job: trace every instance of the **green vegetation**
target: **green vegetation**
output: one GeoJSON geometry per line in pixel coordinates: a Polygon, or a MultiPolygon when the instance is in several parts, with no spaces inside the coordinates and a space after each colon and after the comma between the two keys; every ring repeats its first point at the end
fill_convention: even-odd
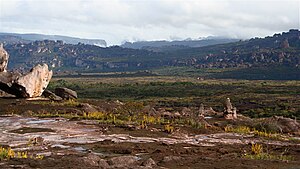
{"type": "Polygon", "coordinates": [[[15,151],[11,149],[11,147],[6,148],[0,147],[0,161],[5,160],[9,160],[13,158],[21,158],[28,159],[26,158],[36,159],[41,159],[41,161],[44,157],[45,156],[41,155],[38,154],[34,156],[32,155],[30,156],[29,157],[27,152],[15,152],[15,151]]]}
{"type": "Polygon", "coordinates": [[[174,127],[168,124],[164,125],[164,131],[168,133],[173,133],[174,131],[174,127]]]}
{"type": "Polygon", "coordinates": [[[276,133],[272,133],[267,131],[260,131],[255,128],[251,128],[246,126],[239,126],[235,127],[229,126],[227,126],[224,128],[225,132],[231,132],[243,134],[254,134],[256,136],[268,138],[275,139],[283,139],[280,134],[276,133]]]}
{"type": "Polygon", "coordinates": [[[244,154],[244,158],[246,158],[258,160],[273,160],[288,161],[292,161],[294,159],[293,157],[289,155],[284,155],[287,153],[287,149],[279,155],[273,154],[270,152],[264,152],[263,147],[263,145],[259,144],[255,143],[257,144],[252,144],[251,149],[251,153],[249,154],[244,154]]]}
{"type": "Polygon", "coordinates": [[[173,76],[198,77],[205,79],[208,78],[210,79],[212,78],[221,79],[236,79],[259,80],[278,80],[276,79],[285,80],[300,80],[300,68],[287,66],[274,65],[266,67],[265,66],[245,68],[199,68],[183,66],[179,67],[165,67],[157,69],[152,69],[153,73],[156,73],[160,75],[173,76]]]}
{"type": "MultiPolygon", "coordinates": [[[[49,85],[49,89],[52,90],[57,87],[68,87],[78,92],[79,98],[84,99],[97,99],[131,101],[135,101],[143,102],[145,105],[152,104],[159,107],[169,107],[175,109],[181,107],[199,107],[201,103],[207,106],[213,107],[217,111],[223,111],[222,102],[225,98],[229,97],[234,105],[238,108],[238,113],[254,118],[261,117],[270,117],[274,115],[283,116],[293,118],[300,118],[300,102],[298,96],[300,92],[300,83],[297,81],[270,81],[254,80],[250,81],[246,80],[199,80],[196,78],[186,78],[175,76],[158,76],[111,78],[87,78],[83,76],[76,78],[54,78],[49,85]]],[[[62,103],[64,104],[75,105],[77,104],[76,103],[62,103]]]]}

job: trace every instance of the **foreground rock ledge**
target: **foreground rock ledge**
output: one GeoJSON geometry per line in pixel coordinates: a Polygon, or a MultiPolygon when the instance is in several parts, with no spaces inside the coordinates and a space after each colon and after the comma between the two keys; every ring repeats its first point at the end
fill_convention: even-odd
{"type": "Polygon", "coordinates": [[[22,75],[20,73],[10,72],[0,72],[0,90],[2,90],[17,97],[26,98],[38,97],[42,95],[43,91],[45,90],[49,83],[52,77],[53,72],[48,70],[48,66],[46,64],[42,64],[42,65],[39,64],[35,66],[35,67],[31,69],[29,73],[22,75]]]}

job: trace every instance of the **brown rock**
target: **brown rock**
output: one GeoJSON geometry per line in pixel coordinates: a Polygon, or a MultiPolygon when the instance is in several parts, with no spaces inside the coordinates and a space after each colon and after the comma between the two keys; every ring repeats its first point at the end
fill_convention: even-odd
{"type": "Polygon", "coordinates": [[[57,88],[55,89],[55,93],[58,97],[59,96],[64,99],[77,99],[77,92],[67,88],[57,88]]]}
{"type": "Polygon", "coordinates": [[[99,163],[99,168],[101,169],[105,169],[109,168],[109,165],[106,160],[102,159],[100,159],[98,163],[99,163]]]}
{"type": "Polygon", "coordinates": [[[50,100],[57,101],[61,101],[62,99],[62,98],[56,95],[52,92],[48,90],[45,90],[42,94],[43,96],[50,99],[50,100]]]}
{"type": "Polygon", "coordinates": [[[109,166],[107,162],[105,161],[107,160],[102,159],[98,156],[94,154],[90,154],[92,153],[89,154],[85,157],[83,157],[83,162],[87,164],[88,166],[92,166],[101,168],[105,169],[110,167],[109,166]]]}
{"type": "Polygon", "coordinates": [[[192,110],[186,107],[184,107],[181,112],[182,115],[188,117],[194,116],[193,115],[193,114],[192,110]]]}
{"type": "Polygon", "coordinates": [[[95,106],[91,105],[87,103],[82,103],[77,106],[82,109],[83,112],[87,113],[91,113],[98,112],[98,111],[95,106]]]}
{"type": "Polygon", "coordinates": [[[156,166],[156,162],[151,158],[147,159],[146,161],[144,161],[142,165],[149,168],[154,168],[152,167],[156,166]]]}
{"type": "Polygon", "coordinates": [[[136,164],[138,160],[138,158],[134,156],[118,156],[120,157],[115,157],[111,158],[108,162],[109,164],[114,166],[119,167],[131,166],[136,164]]]}
{"type": "Polygon", "coordinates": [[[182,158],[178,156],[165,156],[162,161],[163,162],[167,163],[168,162],[174,161],[178,161],[182,160],[182,158]]]}

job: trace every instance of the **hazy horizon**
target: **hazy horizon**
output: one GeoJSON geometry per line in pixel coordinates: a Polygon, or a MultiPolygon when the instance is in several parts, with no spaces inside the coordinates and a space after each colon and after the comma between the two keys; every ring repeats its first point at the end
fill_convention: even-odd
{"type": "Polygon", "coordinates": [[[201,37],[214,36],[218,36],[232,38],[246,39],[254,37],[261,37],[270,36],[276,33],[284,32],[290,29],[300,29],[300,0],[294,0],[281,1],[275,0],[252,1],[248,2],[244,0],[240,1],[232,0],[189,0],[185,1],[179,0],[155,0],[151,1],[115,0],[104,0],[100,1],[92,0],[29,0],[25,1],[19,0],[0,0],[0,32],[19,33],[35,33],[40,34],[69,36],[81,38],[96,39],[104,39],[108,45],[119,45],[125,41],[176,40],[183,40],[189,38],[196,39],[201,37]]]}

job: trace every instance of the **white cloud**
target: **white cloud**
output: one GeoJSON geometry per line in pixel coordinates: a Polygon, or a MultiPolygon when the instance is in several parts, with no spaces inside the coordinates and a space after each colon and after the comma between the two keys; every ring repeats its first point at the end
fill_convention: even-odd
{"type": "Polygon", "coordinates": [[[196,38],[211,35],[245,38],[256,36],[262,36],[271,35],[276,32],[287,31],[292,28],[300,28],[299,17],[300,4],[299,0],[287,0],[283,1],[275,0],[255,0],[251,1],[241,0],[153,0],[47,0],[0,0],[0,32],[7,32],[33,33],[59,34],[87,38],[101,38],[107,40],[109,44],[118,44],[124,40],[144,40],[180,38],[184,39],[189,37],[196,38]]]}

